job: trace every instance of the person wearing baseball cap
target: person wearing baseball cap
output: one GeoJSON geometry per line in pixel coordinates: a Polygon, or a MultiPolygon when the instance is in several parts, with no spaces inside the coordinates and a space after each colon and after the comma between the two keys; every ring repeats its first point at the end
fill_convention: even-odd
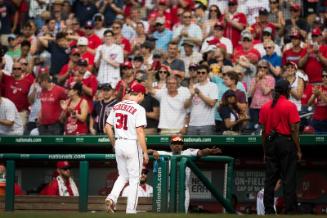
{"type": "Polygon", "coordinates": [[[64,83],[68,77],[69,78],[71,75],[75,74],[74,73],[77,69],[77,63],[80,58],[81,53],[80,49],[76,48],[71,49],[70,58],[69,62],[62,67],[57,77],[58,81],[60,84],[64,84],[64,83]]]}
{"type": "Polygon", "coordinates": [[[161,50],[165,52],[167,51],[169,42],[172,40],[173,35],[172,31],[165,27],[165,18],[163,17],[157,17],[155,21],[155,32],[153,33],[153,37],[156,38],[156,49],[161,50]]]}
{"type": "Polygon", "coordinates": [[[70,163],[67,161],[59,161],[55,164],[57,168],[52,180],[47,186],[42,189],[40,193],[41,195],[58,196],[66,196],[64,197],[73,196],[79,196],[79,192],[75,182],[73,178],[72,179],[71,167],[70,163]]]}
{"type": "MultiPolygon", "coordinates": [[[[161,155],[169,156],[178,155],[188,156],[195,157],[202,157],[210,155],[218,155],[222,153],[222,151],[220,148],[216,148],[215,146],[212,148],[197,149],[189,148],[184,150],[184,140],[183,135],[179,134],[176,134],[171,136],[170,141],[170,150],[172,151],[159,151],[151,149],[148,149],[148,153],[153,155],[155,159],[159,159],[161,155]]],[[[185,191],[185,212],[187,213],[189,208],[190,198],[190,192],[189,187],[191,175],[190,176],[191,172],[189,168],[186,168],[185,171],[186,175],[186,179],[185,184],[186,184],[185,191]]]]}
{"type": "Polygon", "coordinates": [[[224,14],[224,20],[226,24],[225,29],[225,37],[231,40],[233,47],[236,48],[239,44],[240,39],[241,37],[241,33],[245,28],[247,25],[247,19],[244,13],[240,12],[237,11],[238,7],[238,1],[236,0],[228,0],[228,8],[227,13],[224,14]]]}
{"type": "Polygon", "coordinates": [[[89,51],[90,50],[89,46],[89,42],[88,38],[83,36],[84,37],[79,37],[77,41],[77,47],[79,51],[80,55],[81,58],[87,60],[89,65],[89,67],[88,69],[90,70],[94,63],[94,54],[89,51]]]}
{"type": "Polygon", "coordinates": [[[100,89],[101,89],[100,93],[102,97],[100,101],[96,101],[94,104],[94,109],[92,115],[91,113],[92,119],[91,118],[90,130],[91,134],[95,135],[96,134],[100,134],[100,135],[104,133],[105,124],[108,116],[109,115],[108,113],[104,113],[104,111],[111,111],[112,107],[119,102],[115,95],[115,91],[109,83],[106,83],[101,85],[100,89]]]}
{"type": "Polygon", "coordinates": [[[217,47],[224,47],[222,48],[226,51],[228,59],[231,56],[233,52],[233,45],[231,40],[225,37],[224,36],[225,26],[223,22],[219,22],[219,21],[215,23],[213,27],[213,34],[205,39],[202,45],[201,49],[201,53],[203,53],[207,50],[210,45],[214,45],[217,47]]]}
{"type": "Polygon", "coordinates": [[[73,84],[79,81],[82,85],[82,97],[87,100],[89,108],[89,112],[92,112],[93,108],[93,97],[95,94],[97,90],[98,82],[96,77],[88,70],[88,66],[89,66],[88,60],[81,58],[77,61],[76,65],[77,65],[75,73],[70,75],[70,76],[67,81],[67,85],[69,88],[73,84]]]}
{"type": "Polygon", "coordinates": [[[136,84],[137,84],[137,81],[135,79],[135,75],[133,67],[131,61],[126,61],[122,64],[121,65],[121,70],[122,78],[117,84],[115,88],[115,91],[117,99],[122,100],[126,94],[128,89],[129,89],[136,84]]]}
{"type": "Polygon", "coordinates": [[[201,54],[197,51],[193,49],[195,45],[193,41],[188,39],[189,38],[185,38],[182,44],[184,51],[181,55],[181,60],[183,60],[185,65],[185,77],[188,78],[189,78],[189,70],[188,72],[190,61],[192,61],[196,63],[200,62],[202,59],[202,54],[201,54]]]}
{"type": "Polygon", "coordinates": [[[310,30],[310,25],[309,25],[304,17],[301,17],[301,5],[298,3],[294,2],[290,4],[290,19],[288,19],[286,20],[284,29],[285,31],[284,35],[285,39],[284,40],[284,44],[286,44],[290,42],[292,40],[288,37],[292,34],[289,34],[295,30],[293,29],[298,29],[298,30],[300,34],[303,38],[306,38],[308,32],[309,34],[310,30]]]}
{"type": "Polygon", "coordinates": [[[321,73],[323,69],[326,62],[325,60],[327,59],[327,54],[324,50],[325,46],[323,42],[322,33],[320,28],[316,27],[317,28],[313,28],[311,32],[311,36],[312,42],[307,46],[306,51],[301,57],[299,61],[299,67],[301,67],[308,76],[309,78],[309,82],[312,83],[317,83],[322,81],[321,73]]]}
{"type": "Polygon", "coordinates": [[[94,55],[95,54],[95,50],[102,44],[102,40],[96,35],[94,29],[94,25],[93,21],[90,20],[86,22],[84,27],[85,33],[85,37],[87,38],[88,44],[87,42],[88,50],[89,52],[94,55]]]}
{"type": "Polygon", "coordinates": [[[290,49],[286,49],[283,53],[282,60],[282,65],[285,65],[287,61],[291,60],[297,64],[299,64],[299,60],[304,56],[306,52],[304,48],[301,47],[302,36],[300,32],[301,31],[296,30],[294,31],[292,31],[290,35],[292,47],[290,49]]]}
{"type": "Polygon", "coordinates": [[[271,28],[271,33],[270,33],[273,39],[275,36],[275,25],[269,21],[268,17],[269,15],[269,13],[267,9],[263,7],[262,6],[259,10],[259,16],[256,22],[252,25],[251,26],[252,31],[253,29],[254,35],[254,39],[257,40],[261,41],[263,38],[263,29],[267,28],[267,27],[271,28]]]}
{"type": "MultiPolygon", "coordinates": [[[[140,178],[140,182],[138,188],[138,192],[137,190],[138,197],[152,197],[153,195],[153,188],[151,185],[147,184],[147,175],[149,171],[148,167],[147,166],[143,164],[140,178]]],[[[128,197],[130,190],[130,185],[126,186],[122,192],[122,197],[128,197]]]]}

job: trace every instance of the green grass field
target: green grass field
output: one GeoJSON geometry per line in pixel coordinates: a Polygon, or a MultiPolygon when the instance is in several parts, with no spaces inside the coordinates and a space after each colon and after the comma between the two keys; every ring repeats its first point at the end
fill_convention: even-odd
{"type": "MultiPolygon", "coordinates": [[[[126,217],[126,214],[122,213],[111,214],[107,214],[103,212],[92,213],[64,212],[0,212],[0,218],[105,218],[110,217],[115,218],[122,217],[126,217]]],[[[135,215],[129,215],[129,217],[142,218],[195,218],[193,217],[210,218],[216,217],[223,218],[233,218],[240,217],[239,215],[219,214],[169,214],[147,213],[140,213],[135,215]]],[[[316,216],[318,215],[300,215],[284,216],[278,215],[278,218],[293,218],[297,217],[304,218],[308,218],[327,217],[322,215],[316,216]]],[[[242,215],[242,218],[254,217],[257,215],[242,215]]]]}

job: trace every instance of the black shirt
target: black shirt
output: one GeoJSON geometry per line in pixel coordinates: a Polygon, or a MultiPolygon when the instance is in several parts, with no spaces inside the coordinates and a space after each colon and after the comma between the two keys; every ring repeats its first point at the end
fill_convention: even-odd
{"type": "Polygon", "coordinates": [[[95,121],[95,125],[94,127],[99,135],[104,133],[103,130],[105,126],[107,118],[113,106],[119,102],[117,99],[114,99],[109,102],[99,101],[98,101],[94,103],[94,108],[92,113],[92,117],[95,121]]]}
{"type": "Polygon", "coordinates": [[[235,121],[239,119],[239,116],[237,112],[228,106],[222,106],[220,107],[219,108],[219,113],[223,121],[224,125],[224,130],[223,128],[224,132],[226,130],[239,131],[239,125],[236,125],[232,128],[228,129],[225,124],[224,121],[225,119],[229,119],[230,118],[231,120],[232,116],[235,120],[235,121]]]}
{"type": "MultiPolygon", "coordinates": [[[[159,103],[155,98],[150,95],[146,94],[143,101],[139,104],[145,108],[146,112],[153,112],[153,108],[155,107],[159,107],[159,103]]],[[[147,128],[157,128],[158,126],[159,121],[154,119],[150,118],[147,117],[147,128]]]]}
{"type": "Polygon", "coordinates": [[[51,61],[50,74],[53,75],[57,75],[60,71],[63,66],[68,63],[70,50],[67,48],[60,47],[56,42],[52,41],[51,40],[48,44],[48,48],[47,49],[51,54],[51,61]]]}
{"type": "Polygon", "coordinates": [[[13,4],[9,1],[4,0],[3,4],[1,5],[0,6],[0,34],[9,34],[11,33],[11,29],[13,24],[11,20],[11,16],[13,16],[16,11],[16,9],[13,4]]]}

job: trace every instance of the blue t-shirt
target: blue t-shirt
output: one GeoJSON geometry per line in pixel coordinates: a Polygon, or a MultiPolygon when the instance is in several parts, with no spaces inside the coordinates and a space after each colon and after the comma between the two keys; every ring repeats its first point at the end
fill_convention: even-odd
{"type": "Polygon", "coordinates": [[[261,58],[265,60],[266,60],[274,66],[274,67],[278,66],[280,67],[282,63],[282,59],[280,55],[279,57],[276,53],[276,52],[274,53],[270,56],[266,55],[261,58]]]}
{"type": "Polygon", "coordinates": [[[157,39],[156,42],[156,49],[160,49],[165,52],[168,50],[168,45],[171,41],[173,36],[173,34],[170,30],[166,29],[162,32],[161,33],[157,31],[153,33],[153,37],[157,39]]]}

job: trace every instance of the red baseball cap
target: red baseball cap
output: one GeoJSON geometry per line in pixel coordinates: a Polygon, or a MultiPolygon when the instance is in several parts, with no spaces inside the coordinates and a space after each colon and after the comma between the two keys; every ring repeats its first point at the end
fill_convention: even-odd
{"type": "Polygon", "coordinates": [[[129,69],[133,68],[132,63],[130,61],[126,61],[120,66],[123,68],[129,68],[129,69]]]}
{"type": "Polygon", "coordinates": [[[300,4],[296,3],[292,3],[290,8],[292,9],[290,10],[299,11],[301,8],[300,4]]]}
{"type": "Polygon", "coordinates": [[[39,75],[44,74],[50,73],[49,72],[49,68],[47,67],[40,67],[38,71],[38,73],[39,75]]]}
{"type": "Polygon", "coordinates": [[[139,93],[145,94],[146,90],[144,86],[142,84],[138,83],[136,84],[130,88],[130,92],[139,93]]]}
{"type": "Polygon", "coordinates": [[[292,61],[287,61],[285,65],[287,66],[288,65],[292,65],[296,70],[298,68],[296,63],[292,61]]]}
{"type": "Polygon", "coordinates": [[[317,28],[313,28],[311,33],[313,34],[311,35],[320,36],[322,33],[319,27],[315,27],[317,28]]]}
{"type": "Polygon", "coordinates": [[[292,33],[291,31],[290,37],[293,38],[301,39],[302,37],[299,31],[293,31],[292,33]]]}
{"type": "Polygon", "coordinates": [[[228,4],[238,5],[236,4],[238,4],[238,0],[228,0],[228,4]]]}
{"type": "Polygon", "coordinates": [[[166,0],[159,0],[159,5],[166,5],[167,1],[166,3],[166,0]]]}
{"type": "Polygon", "coordinates": [[[64,168],[71,167],[70,163],[67,161],[58,161],[56,165],[56,167],[61,169],[64,168]]]}
{"type": "Polygon", "coordinates": [[[171,142],[179,142],[183,143],[184,142],[182,136],[178,135],[173,135],[171,138],[171,142]]]}

